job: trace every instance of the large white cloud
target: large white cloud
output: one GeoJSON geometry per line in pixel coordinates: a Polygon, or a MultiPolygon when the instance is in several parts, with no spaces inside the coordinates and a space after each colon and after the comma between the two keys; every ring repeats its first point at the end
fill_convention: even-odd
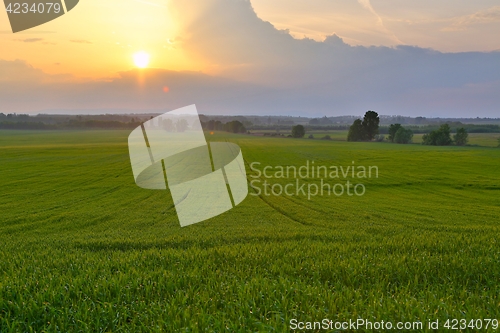
{"type": "MultiPolygon", "coordinates": [[[[352,112],[358,108],[376,108],[385,113],[467,116],[469,112],[478,112],[485,115],[498,116],[498,110],[495,106],[499,100],[494,91],[500,80],[500,52],[443,53],[429,49],[408,46],[386,47],[351,47],[334,34],[322,42],[307,39],[295,40],[285,31],[280,31],[257,17],[248,0],[212,0],[205,4],[204,15],[200,15],[186,26],[183,47],[217,65],[221,75],[236,79],[245,79],[252,82],[277,88],[287,88],[282,94],[282,98],[296,99],[296,96],[303,96],[297,104],[305,107],[304,113],[310,110],[332,114],[352,112]],[[442,102],[436,103],[438,97],[442,95],[442,102]],[[457,106],[456,99],[462,102],[457,106]]],[[[183,8],[184,2],[174,0],[178,7],[183,8]]],[[[372,7],[369,2],[365,2],[366,6],[372,7]]]]}

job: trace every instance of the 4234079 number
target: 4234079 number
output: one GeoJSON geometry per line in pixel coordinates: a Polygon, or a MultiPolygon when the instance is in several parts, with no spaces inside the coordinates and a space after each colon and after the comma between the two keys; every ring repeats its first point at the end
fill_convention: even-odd
{"type": "Polygon", "coordinates": [[[53,3],[47,2],[45,3],[42,2],[38,3],[33,3],[30,7],[30,4],[26,3],[9,3],[6,8],[7,13],[12,14],[29,14],[27,13],[42,14],[54,13],[56,14],[60,13],[62,9],[60,3],[53,3]]]}

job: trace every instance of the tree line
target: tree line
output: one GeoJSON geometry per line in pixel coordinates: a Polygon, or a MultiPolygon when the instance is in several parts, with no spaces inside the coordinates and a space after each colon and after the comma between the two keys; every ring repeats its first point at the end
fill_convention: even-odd
{"type": "Polygon", "coordinates": [[[242,122],[236,120],[227,122],[228,123],[223,123],[220,121],[211,120],[207,122],[201,122],[202,127],[204,130],[215,131],[223,131],[233,133],[245,133],[248,131],[245,127],[242,122]]]}
{"type": "MultiPolygon", "coordinates": [[[[384,137],[379,135],[379,127],[380,119],[378,114],[374,111],[369,110],[365,114],[362,120],[357,118],[350,127],[347,138],[348,141],[371,141],[375,139],[378,141],[383,141],[384,137]]],[[[468,143],[468,131],[463,127],[457,129],[456,133],[452,138],[450,124],[442,124],[439,128],[424,135],[422,139],[422,144],[427,145],[445,146],[454,144],[460,147],[468,143]]],[[[412,142],[413,134],[413,130],[403,127],[401,124],[397,123],[389,125],[388,132],[389,135],[387,141],[402,144],[407,144],[412,142]]]]}
{"type": "Polygon", "coordinates": [[[142,124],[142,122],[127,122],[94,120],[78,121],[71,120],[66,122],[56,123],[33,122],[19,121],[15,122],[9,121],[0,121],[0,129],[23,130],[44,130],[79,129],[133,129],[142,124]]]}
{"type": "MultiPolygon", "coordinates": [[[[6,115],[0,112],[0,129],[19,130],[53,130],[76,129],[133,129],[155,117],[147,115],[136,116],[110,115],[88,116],[57,115],[51,116],[43,115],[34,117],[22,114],[10,114],[6,115]]],[[[211,120],[206,122],[201,121],[202,128],[205,130],[216,131],[224,131],[234,133],[246,133],[247,129],[242,122],[235,120],[224,123],[220,121],[211,120]]],[[[188,128],[188,124],[185,119],[175,123],[166,118],[161,125],[165,130],[183,132],[188,128]]]]}

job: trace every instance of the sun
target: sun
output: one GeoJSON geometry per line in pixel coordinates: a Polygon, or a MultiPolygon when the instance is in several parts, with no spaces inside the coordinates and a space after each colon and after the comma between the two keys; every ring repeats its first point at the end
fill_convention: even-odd
{"type": "Polygon", "coordinates": [[[145,68],[148,66],[150,58],[150,55],[147,53],[143,51],[140,51],[133,54],[133,56],[134,64],[139,68],[145,68]]]}

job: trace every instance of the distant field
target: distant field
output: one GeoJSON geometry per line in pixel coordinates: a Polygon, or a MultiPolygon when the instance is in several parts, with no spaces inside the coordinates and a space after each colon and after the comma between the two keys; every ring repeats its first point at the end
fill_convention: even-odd
{"type": "MultiPolygon", "coordinates": [[[[348,131],[343,130],[339,130],[323,131],[318,130],[314,131],[307,131],[305,138],[309,138],[309,135],[313,135],[314,139],[320,139],[328,135],[330,136],[332,140],[341,141],[346,141],[347,137],[348,131]]],[[[256,130],[254,131],[250,131],[254,134],[261,135],[265,133],[272,134],[277,133],[282,134],[286,137],[291,134],[291,131],[285,131],[281,130],[278,132],[275,130],[256,130]]]]}
{"type": "MultiPolygon", "coordinates": [[[[500,133],[469,133],[469,140],[468,145],[473,145],[489,147],[497,147],[499,143],[498,142],[498,138],[500,138],[500,133]]],[[[421,143],[423,134],[415,134],[413,138],[413,142],[416,143],[421,143]]]]}
{"type": "MultiPolygon", "coordinates": [[[[437,147],[380,143],[350,143],[339,140],[348,133],[313,133],[314,137],[331,134],[333,141],[264,137],[218,133],[207,135],[209,140],[234,142],[242,148],[249,179],[284,186],[297,180],[289,178],[268,179],[249,168],[250,164],[261,171],[264,166],[301,166],[314,161],[316,166],[377,166],[379,178],[354,180],[365,185],[366,193],[362,196],[279,196],[249,196],[237,207],[210,220],[181,229],[168,192],[145,190],[135,186],[129,162],[127,143],[128,131],[56,131],[50,132],[0,131],[0,332],[289,332],[289,320],[318,321],[327,318],[337,321],[362,318],[374,321],[421,321],[425,324],[428,320],[500,318],[500,149],[488,147],[437,147]]],[[[499,135],[471,135],[471,143],[490,147],[499,135]]],[[[320,179],[316,176],[299,180],[307,185],[320,185],[320,179]]],[[[330,180],[329,183],[345,183],[345,179],[330,180]]]]}
{"type": "MultiPolygon", "coordinates": [[[[497,147],[499,143],[497,142],[500,137],[500,133],[469,133],[469,140],[468,145],[490,147],[497,147]]],[[[348,131],[340,130],[322,131],[316,130],[318,131],[307,131],[305,138],[312,134],[315,139],[320,139],[329,134],[332,140],[341,141],[347,141],[348,131]]],[[[414,134],[413,143],[419,144],[422,142],[422,138],[423,134],[414,134]]],[[[270,131],[251,131],[257,133],[276,133],[276,131],[268,130],[270,131]]],[[[279,131],[286,136],[292,133],[290,131],[279,131]]],[[[388,134],[383,134],[387,140],[388,134]]]]}

